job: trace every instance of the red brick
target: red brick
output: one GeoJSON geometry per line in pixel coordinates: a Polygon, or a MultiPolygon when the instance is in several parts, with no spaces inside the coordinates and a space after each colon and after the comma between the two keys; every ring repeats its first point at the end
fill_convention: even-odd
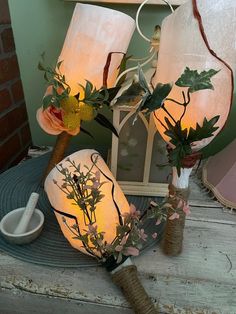
{"type": "Polygon", "coordinates": [[[25,105],[21,105],[21,106],[16,108],[8,113],[0,119],[0,141],[4,140],[5,139],[9,136],[24,123],[27,121],[27,113],[25,105]]]}
{"type": "Polygon", "coordinates": [[[31,141],[31,134],[29,124],[28,124],[22,128],[21,131],[22,144],[23,146],[27,144],[31,141]]]}
{"type": "Polygon", "coordinates": [[[9,24],[11,23],[10,12],[9,14],[8,0],[0,0],[0,24],[9,24]]]}
{"type": "Polygon", "coordinates": [[[2,40],[3,50],[5,53],[15,51],[15,46],[13,33],[12,28],[8,28],[4,30],[3,31],[1,35],[2,40]]]}
{"type": "Polygon", "coordinates": [[[19,74],[20,76],[18,63],[16,55],[12,55],[14,56],[0,60],[0,84],[6,82],[15,78],[19,76],[19,74]]]}
{"type": "Polygon", "coordinates": [[[15,134],[15,135],[8,140],[8,141],[1,145],[0,146],[0,170],[2,170],[9,162],[12,158],[18,154],[21,149],[20,139],[18,134],[15,134]]]}
{"type": "Polygon", "coordinates": [[[0,113],[9,107],[10,107],[11,103],[12,103],[9,91],[7,89],[3,89],[1,90],[0,91],[0,113]]]}
{"type": "Polygon", "coordinates": [[[11,88],[12,93],[14,101],[17,102],[21,100],[24,100],[24,94],[21,80],[19,80],[13,84],[11,88]]]}

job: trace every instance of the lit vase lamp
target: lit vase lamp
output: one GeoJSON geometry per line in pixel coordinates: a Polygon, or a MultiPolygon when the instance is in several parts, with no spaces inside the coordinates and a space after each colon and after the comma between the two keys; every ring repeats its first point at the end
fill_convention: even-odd
{"type": "MultiPolygon", "coordinates": [[[[179,196],[187,202],[189,185],[189,176],[196,160],[200,158],[200,150],[211,142],[214,137],[221,131],[224,126],[228,116],[232,102],[233,92],[233,76],[236,66],[236,53],[235,49],[236,37],[235,32],[231,31],[236,28],[236,4],[235,0],[192,0],[182,5],[163,21],[156,75],[153,80],[154,86],[159,82],[163,83],[176,82],[186,67],[196,70],[200,72],[205,70],[214,69],[219,71],[212,79],[213,88],[206,87],[191,95],[191,101],[182,119],[182,127],[189,129],[191,127],[195,128],[197,123],[202,127],[204,118],[211,119],[215,116],[219,116],[216,126],[218,128],[211,137],[200,140],[193,143],[191,153],[183,159],[180,172],[179,174],[174,166],[173,171],[173,175],[172,184],[170,185],[169,200],[177,208],[178,204],[172,200],[179,196]]],[[[180,253],[182,249],[183,230],[185,219],[185,214],[181,209],[179,215],[179,219],[171,220],[167,220],[166,234],[164,242],[164,250],[167,254],[176,255],[180,253]]],[[[187,88],[181,90],[175,84],[164,102],[165,107],[174,119],[178,122],[185,109],[177,103],[167,99],[174,99],[180,103],[184,103],[184,97],[187,98],[187,88]],[[185,96],[182,95],[184,90],[185,96]]],[[[162,108],[155,111],[155,122],[159,132],[167,143],[170,144],[170,139],[165,133],[166,117],[170,118],[162,108]]],[[[170,150],[174,147],[170,145],[170,150]]]]}
{"type": "Polygon", "coordinates": [[[131,251],[119,261],[114,259],[113,255],[110,253],[112,245],[116,247],[114,252],[118,253],[127,242],[131,233],[124,234],[121,241],[116,238],[118,228],[122,227],[127,219],[130,212],[130,207],[121,189],[104,161],[96,151],[92,150],[82,150],[73,154],[66,158],[50,172],[45,181],[45,189],[61,229],[64,235],[71,245],[76,249],[95,258],[102,263],[110,273],[113,280],[118,286],[122,288],[123,293],[134,309],[135,313],[157,314],[156,310],[138,278],[136,266],[134,266],[128,256],[134,255],[137,249],[128,247],[131,251]],[[96,194],[98,190],[102,197],[96,204],[93,209],[93,201],[97,196],[91,197],[92,193],[96,194]],[[93,173],[89,180],[83,181],[88,173],[93,173]],[[80,204],[82,194],[84,195],[83,200],[80,204]],[[71,174],[66,173],[66,168],[71,174]],[[72,184],[65,184],[72,181],[72,184]]]}
{"type": "MultiPolygon", "coordinates": [[[[87,81],[91,82],[96,89],[103,87],[109,88],[114,86],[119,70],[119,66],[125,54],[132,35],[134,30],[135,24],[133,19],[124,13],[102,7],[84,4],[76,4],[75,8],[58,62],[62,61],[60,68],[60,73],[65,76],[65,80],[70,88],[70,95],[75,95],[83,91],[80,85],[85,86],[87,81]]],[[[45,177],[58,162],[63,159],[65,150],[67,147],[71,136],[78,134],[80,131],[79,125],[76,129],[69,130],[64,126],[62,121],[58,120],[58,112],[54,114],[56,122],[52,124],[48,115],[43,115],[43,109],[39,109],[37,115],[39,123],[46,132],[53,135],[58,135],[57,141],[46,171],[45,177]]]]}

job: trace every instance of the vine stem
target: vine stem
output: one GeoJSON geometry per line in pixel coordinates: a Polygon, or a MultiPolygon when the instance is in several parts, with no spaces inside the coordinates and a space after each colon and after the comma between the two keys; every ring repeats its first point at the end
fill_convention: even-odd
{"type": "Polygon", "coordinates": [[[172,120],[176,125],[177,122],[174,118],[165,107],[164,103],[161,108],[163,109],[172,120]]]}

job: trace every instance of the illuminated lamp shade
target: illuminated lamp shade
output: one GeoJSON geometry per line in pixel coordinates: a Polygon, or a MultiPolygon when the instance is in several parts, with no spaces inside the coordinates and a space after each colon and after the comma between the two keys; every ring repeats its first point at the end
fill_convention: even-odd
{"type": "Polygon", "coordinates": [[[78,93],[80,89],[79,84],[85,86],[87,80],[91,82],[97,89],[103,86],[112,87],[114,84],[119,71],[119,66],[123,57],[126,52],[135,27],[134,20],[129,16],[121,12],[98,6],[83,4],[76,4],[76,5],[60,56],[58,61],[63,61],[60,70],[65,75],[67,82],[71,88],[71,94],[74,95],[78,93]]]}
{"type": "MultiPolygon", "coordinates": [[[[169,145],[170,159],[173,169],[172,183],[169,188],[169,201],[176,210],[176,214],[167,220],[166,230],[164,240],[164,252],[169,255],[177,255],[182,251],[183,230],[185,222],[185,213],[189,212],[187,204],[189,189],[189,176],[196,160],[200,157],[199,150],[209,144],[225,125],[232,103],[234,84],[233,76],[236,66],[236,52],[235,48],[236,36],[235,30],[236,26],[236,0],[191,0],[182,5],[163,21],[156,75],[153,80],[153,85],[173,83],[173,87],[164,101],[165,108],[159,108],[154,112],[156,126],[161,135],[169,145]],[[188,152],[182,155],[173,138],[171,144],[169,135],[174,134],[169,131],[168,120],[180,126],[182,130],[187,129],[186,139],[190,128],[196,130],[196,124],[207,132],[207,128],[203,129],[204,121],[215,120],[215,129],[207,136],[196,136],[197,140],[192,142],[188,148],[188,152]],[[188,77],[188,83],[183,79],[179,81],[186,69],[194,74],[195,78],[199,75],[204,80],[200,89],[195,80],[193,93],[188,87],[191,81],[188,77]],[[203,74],[214,72],[211,78],[211,84],[203,74]],[[187,107],[183,108],[183,102],[188,103],[187,107]],[[187,97],[188,92],[190,102],[186,101],[187,97]],[[176,160],[177,155],[180,161],[176,160]],[[172,162],[175,157],[175,163],[172,162]]],[[[184,149],[183,141],[178,144],[184,149]]]]}
{"type": "Polygon", "coordinates": [[[93,150],[81,150],[71,155],[65,159],[50,172],[45,181],[45,190],[52,206],[63,234],[72,246],[83,253],[90,255],[99,259],[111,274],[113,281],[120,287],[136,313],[141,313],[156,314],[157,312],[151,300],[148,296],[137,276],[137,269],[128,258],[124,260],[114,262],[113,256],[108,253],[104,255],[107,246],[111,246],[114,240],[117,241],[116,237],[118,226],[123,225],[123,218],[130,212],[130,207],[121,189],[104,161],[99,154],[99,153],[93,150]],[[81,202],[86,206],[83,212],[77,197],[67,197],[63,190],[72,193],[77,189],[80,194],[88,195],[96,192],[90,186],[99,183],[99,190],[103,196],[97,203],[93,211],[91,203],[85,203],[85,197],[81,202]],[[73,185],[64,187],[66,175],[65,168],[71,173],[69,178],[73,178],[73,185]],[[91,173],[92,168],[95,176],[86,181],[86,185],[81,184],[82,178],[91,173]],[[101,233],[104,235],[100,239],[106,246],[96,246],[95,240],[101,233]],[[87,243],[83,237],[92,233],[94,238],[88,238],[87,243]],[[92,179],[96,177],[96,181],[92,179]]]}
{"type": "MultiPolygon", "coordinates": [[[[88,80],[96,89],[113,87],[119,72],[119,67],[126,52],[135,27],[134,20],[129,16],[121,12],[98,6],[83,4],[76,4],[74,11],[58,62],[62,62],[60,66],[60,72],[62,76],[64,75],[66,82],[70,88],[70,96],[74,96],[80,94],[82,100],[84,96],[84,91],[81,85],[85,87],[88,80]]],[[[59,134],[50,160],[44,176],[45,177],[55,165],[63,159],[65,151],[72,135],[77,135],[80,131],[80,125],[72,129],[65,128],[63,122],[57,119],[47,109],[45,116],[41,107],[37,115],[39,123],[46,132],[53,135],[59,134]]]]}
{"type": "MultiPolygon", "coordinates": [[[[98,158],[96,163],[96,167],[101,174],[100,181],[106,183],[102,185],[100,189],[104,197],[96,206],[96,222],[99,231],[105,231],[104,238],[110,244],[115,237],[116,233],[116,227],[122,214],[129,211],[129,205],[121,189],[104,161],[95,150],[82,150],[69,156],[70,160],[74,160],[75,164],[80,165],[82,172],[87,173],[89,167],[90,169],[98,155],[98,158]]],[[[89,254],[84,248],[80,240],[74,238],[74,234],[70,230],[67,225],[71,226],[77,223],[82,233],[84,229],[87,229],[89,222],[84,220],[84,215],[82,210],[78,208],[78,205],[72,204],[72,200],[67,198],[66,194],[61,192],[60,191],[57,185],[62,186],[64,181],[63,180],[64,176],[54,167],[46,179],[44,187],[52,206],[55,210],[55,214],[61,229],[65,237],[74,248],[84,253],[89,254]],[[66,217],[67,223],[66,225],[63,220],[63,214],[66,217]],[[54,179],[58,183],[54,184],[54,179]]],[[[70,169],[70,164],[66,158],[60,163],[62,167],[70,169]]],[[[74,174],[77,175],[74,168],[74,174]]]]}
{"type": "MultiPolygon", "coordinates": [[[[196,122],[202,125],[204,118],[210,119],[217,115],[221,115],[216,125],[218,128],[212,137],[196,142],[193,150],[197,151],[211,142],[224,126],[228,116],[232,102],[233,88],[233,73],[236,67],[236,52],[235,48],[236,34],[233,30],[236,28],[236,4],[235,0],[192,0],[182,5],[167,17],[163,20],[159,53],[156,76],[153,81],[155,86],[158,82],[164,83],[176,82],[186,67],[195,70],[201,71],[213,69],[221,71],[211,79],[215,90],[205,89],[197,92],[191,95],[191,102],[182,121],[183,127],[188,128],[196,126],[196,122]]],[[[166,108],[177,121],[183,112],[182,106],[173,105],[173,102],[165,101],[166,108]]],[[[175,84],[168,97],[183,103],[182,92],[175,84]]],[[[164,133],[164,127],[156,120],[157,129],[168,143],[169,139],[164,133]]],[[[165,111],[158,109],[155,114],[164,124],[166,115],[165,111]]]]}

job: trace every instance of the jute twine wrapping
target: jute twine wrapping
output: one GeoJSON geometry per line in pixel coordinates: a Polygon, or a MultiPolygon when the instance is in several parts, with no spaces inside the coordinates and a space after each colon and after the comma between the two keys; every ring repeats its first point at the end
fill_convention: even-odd
{"type": "Polygon", "coordinates": [[[148,296],[137,275],[137,268],[133,265],[123,267],[123,268],[116,272],[111,275],[114,283],[119,287],[120,287],[124,295],[131,305],[135,313],[140,314],[157,314],[159,313],[157,309],[155,309],[154,305],[151,300],[149,296],[148,296]]]}
{"type": "Polygon", "coordinates": [[[169,194],[168,203],[172,204],[172,207],[176,209],[176,211],[179,215],[179,219],[170,220],[169,217],[173,214],[173,210],[168,209],[166,227],[164,235],[163,244],[163,250],[166,255],[175,256],[181,253],[182,249],[183,239],[183,235],[185,223],[185,218],[186,216],[182,208],[177,209],[180,199],[184,200],[187,204],[189,193],[189,189],[176,189],[173,185],[169,185],[169,194]]]}
{"type": "Polygon", "coordinates": [[[43,181],[43,183],[49,173],[55,166],[57,164],[64,158],[64,155],[66,150],[69,145],[70,139],[73,136],[64,131],[58,135],[57,138],[56,142],[54,147],[49,161],[45,172],[44,174],[43,181]]]}

